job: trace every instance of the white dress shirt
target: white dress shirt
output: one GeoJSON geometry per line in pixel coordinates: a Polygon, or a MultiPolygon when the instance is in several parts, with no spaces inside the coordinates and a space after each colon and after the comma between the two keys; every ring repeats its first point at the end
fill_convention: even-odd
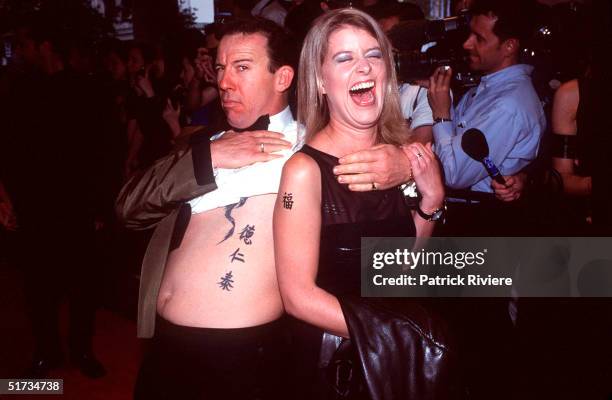
{"type": "Polygon", "coordinates": [[[410,129],[415,129],[420,126],[433,124],[433,118],[427,97],[427,88],[422,87],[405,83],[399,87],[400,99],[400,104],[402,108],[402,113],[405,119],[410,120],[410,129]]]}
{"type": "MultiPolygon", "coordinates": [[[[285,140],[291,142],[292,148],[278,152],[282,157],[266,162],[261,162],[235,169],[218,168],[214,176],[218,188],[194,199],[189,202],[193,214],[201,213],[216,208],[238,203],[240,199],[260,195],[277,193],[280,181],[283,166],[290,156],[303,145],[303,139],[298,131],[298,126],[291,113],[290,108],[286,107],[283,111],[270,117],[270,122],[268,126],[269,131],[282,133],[285,140]]],[[[225,132],[212,136],[211,141],[221,138],[225,132]]]]}

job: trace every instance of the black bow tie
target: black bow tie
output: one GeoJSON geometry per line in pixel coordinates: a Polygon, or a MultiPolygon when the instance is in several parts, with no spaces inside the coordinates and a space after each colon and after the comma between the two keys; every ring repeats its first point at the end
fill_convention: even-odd
{"type": "Polygon", "coordinates": [[[228,129],[226,130],[231,130],[237,132],[251,131],[260,130],[268,130],[268,127],[270,123],[269,115],[264,115],[260,117],[255,122],[255,123],[250,126],[246,128],[241,129],[232,127],[228,123],[228,129]]]}
{"type": "Polygon", "coordinates": [[[231,130],[237,132],[251,131],[260,130],[267,130],[270,122],[268,114],[263,116],[259,117],[255,123],[249,127],[242,129],[235,128],[230,125],[225,119],[205,128],[200,131],[189,137],[188,142],[193,145],[204,140],[208,140],[213,134],[231,130]]]}

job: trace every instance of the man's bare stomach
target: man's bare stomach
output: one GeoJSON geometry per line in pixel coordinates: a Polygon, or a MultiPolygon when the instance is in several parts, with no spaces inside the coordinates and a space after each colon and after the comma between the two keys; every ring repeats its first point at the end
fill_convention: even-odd
{"type": "Polygon", "coordinates": [[[173,323],[185,326],[215,328],[238,328],[258,325],[275,320],[283,314],[283,308],[276,277],[272,230],[272,215],[276,195],[263,195],[246,199],[244,203],[192,215],[180,247],[170,253],[161,285],[156,311],[164,318],[173,323]]]}

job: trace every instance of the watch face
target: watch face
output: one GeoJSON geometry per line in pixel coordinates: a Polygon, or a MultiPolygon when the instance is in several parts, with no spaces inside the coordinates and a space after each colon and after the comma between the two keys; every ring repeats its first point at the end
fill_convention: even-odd
{"type": "Polygon", "coordinates": [[[417,211],[420,216],[424,219],[430,221],[434,221],[443,220],[446,209],[446,205],[444,204],[440,209],[434,210],[431,214],[427,214],[420,209],[420,207],[417,207],[417,211]]]}
{"type": "Polygon", "coordinates": [[[431,217],[431,220],[436,221],[442,218],[444,210],[444,209],[441,208],[434,212],[431,217]]]}

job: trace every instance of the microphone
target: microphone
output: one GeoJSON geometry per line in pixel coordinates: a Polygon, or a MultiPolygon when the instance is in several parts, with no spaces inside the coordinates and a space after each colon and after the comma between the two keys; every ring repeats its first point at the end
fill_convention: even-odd
{"type": "Polygon", "coordinates": [[[489,147],[485,136],[479,129],[473,128],[469,128],[463,135],[461,141],[461,147],[466,154],[473,159],[482,163],[490,176],[497,182],[506,186],[506,182],[497,167],[489,157],[489,147]]]}

